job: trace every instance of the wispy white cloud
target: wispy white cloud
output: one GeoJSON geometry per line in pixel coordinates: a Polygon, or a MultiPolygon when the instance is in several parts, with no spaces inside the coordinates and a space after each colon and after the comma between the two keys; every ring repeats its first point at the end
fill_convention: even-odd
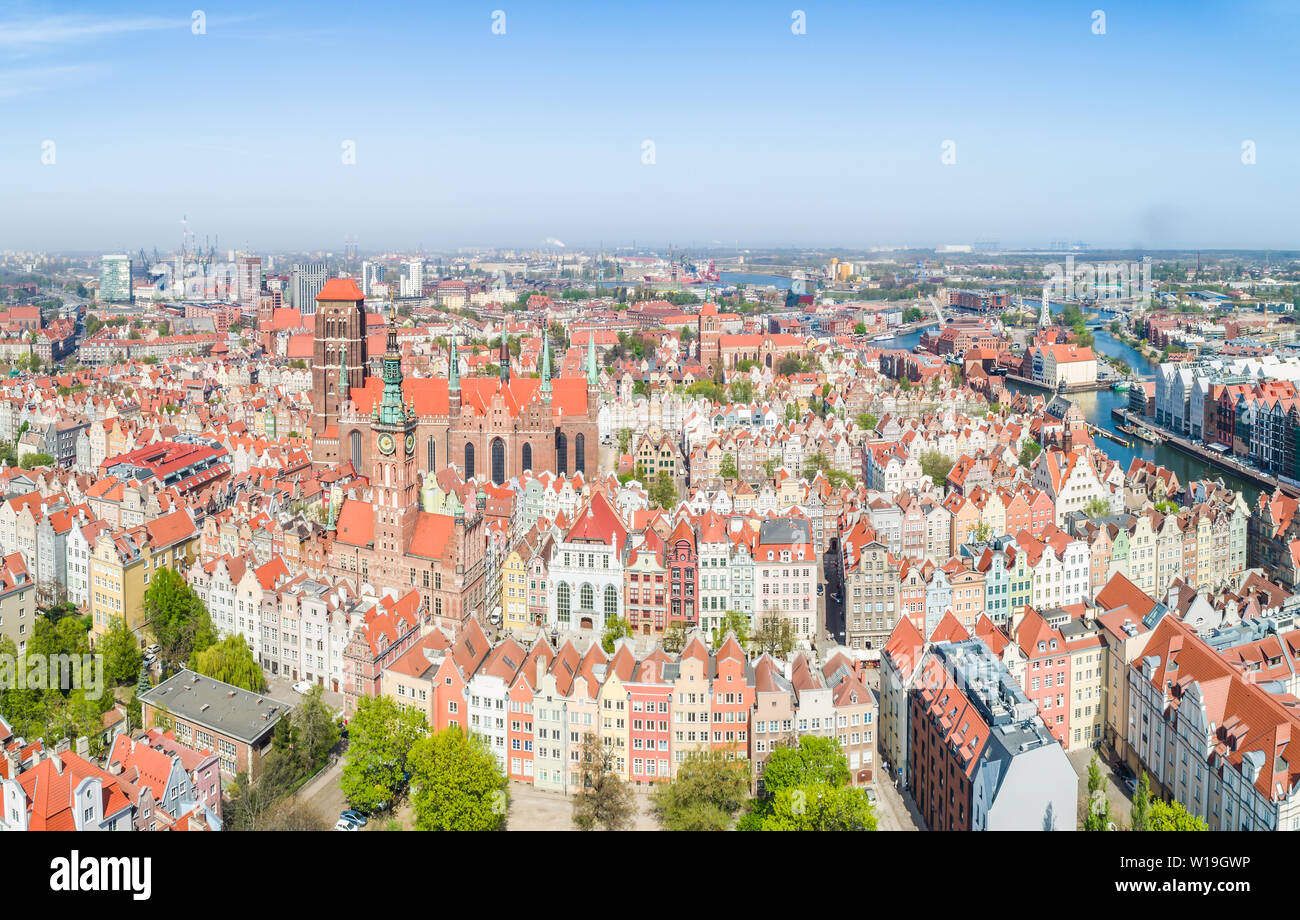
{"type": "Polygon", "coordinates": [[[190,20],[155,17],[123,17],[109,18],[74,15],[22,19],[0,22],[0,50],[24,52],[50,48],[110,36],[150,31],[189,28],[190,20]]]}
{"type": "Polygon", "coordinates": [[[38,67],[0,71],[0,98],[14,98],[58,87],[87,81],[102,73],[103,69],[99,64],[76,64],[44,67],[38,67]]]}

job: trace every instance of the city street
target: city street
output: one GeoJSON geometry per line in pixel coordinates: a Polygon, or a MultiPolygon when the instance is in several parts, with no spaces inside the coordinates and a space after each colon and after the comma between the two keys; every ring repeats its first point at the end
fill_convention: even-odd
{"type": "Polygon", "coordinates": [[[818,597],[819,608],[825,624],[825,630],[830,633],[834,640],[841,643],[846,642],[842,579],[838,569],[838,554],[831,550],[823,554],[822,567],[824,578],[824,590],[822,595],[818,597]],[[838,595],[841,599],[837,602],[832,595],[838,595]]]}
{"type": "Polygon", "coordinates": [[[889,778],[878,771],[876,783],[870,787],[876,794],[877,831],[916,831],[922,829],[923,823],[910,797],[896,788],[889,778]]]}
{"type": "MultiPolygon", "coordinates": [[[[293,689],[294,681],[288,677],[267,674],[266,677],[268,688],[266,696],[289,705],[296,706],[302,702],[303,696],[293,689]]],[[[337,713],[342,712],[344,705],[344,699],[343,694],[326,689],[323,695],[323,702],[337,713]]]]}

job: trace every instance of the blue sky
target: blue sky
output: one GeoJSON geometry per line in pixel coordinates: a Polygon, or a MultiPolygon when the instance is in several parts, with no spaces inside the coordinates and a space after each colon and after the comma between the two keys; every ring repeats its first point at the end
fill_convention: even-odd
{"type": "Polygon", "coordinates": [[[365,248],[567,244],[798,246],[933,245],[995,239],[1012,246],[1081,239],[1095,246],[1300,248],[1300,121],[1297,117],[1297,3],[825,3],[813,2],[569,4],[490,0],[486,3],[255,3],[190,0],[206,14],[206,34],[192,34],[190,11],[175,3],[2,3],[0,12],[0,247],[27,249],[171,248],[184,213],[198,235],[216,234],[224,247],[337,249],[351,235],[365,248]],[[791,33],[793,9],[806,13],[806,35],[791,33]],[[1093,34],[1093,9],[1105,10],[1105,35],[1093,34]],[[1256,164],[1242,165],[1242,143],[1255,142],[1256,164]],[[505,12],[505,35],[492,34],[493,10],[505,12]],[[941,163],[943,141],[955,142],[956,163],[941,163]],[[355,143],[355,165],[342,163],[343,142],[355,143]],[[43,142],[54,141],[54,164],[42,163],[43,142]],[[655,163],[642,163],[646,140],[654,142],[655,163]]]}

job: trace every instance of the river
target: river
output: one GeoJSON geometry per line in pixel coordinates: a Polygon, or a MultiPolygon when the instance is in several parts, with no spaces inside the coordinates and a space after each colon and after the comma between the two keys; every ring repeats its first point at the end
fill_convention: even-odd
{"type": "Polygon", "coordinates": [[[770,286],[782,290],[788,290],[792,288],[793,281],[791,277],[778,275],[748,272],[724,272],[719,273],[719,283],[730,285],[741,284],[759,286],[770,286]]]}
{"type": "MultiPolygon", "coordinates": [[[[1258,486],[1163,444],[1154,445],[1116,432],[1122,437],[1129,437],[1127,446],[1099,437],[1093,438],[1097,446],[1126,470],[1134,457],[1141,457],[1173,471],[1183,485],[1193,480],[1205,478],[1221,479],[1231,488],[1241,492],[1252,509],[1260,490],[1258,486]]],[[[1116,422],[1112,419],[1111,410],[1116,407],[1127,408],[1128,392],[1105,390],[1069,394],[1067,398],[1077,405],[1088,421],[1107,430],[1116,431],[1116,422]]],[[[1103,354],[1124,360],[1135,374],[1146,380],[1154,380],[1155,364],[1131,346],[1115,338],[1103,328],[1094,329],[1094,349],[1103,354]]],[[[878,344],[884,347],[911,350],[919,342],[921,331],[878,344]]],[[[1006,381],[1009,389],[1031,395],[1050,396],[1046,391],[1006,381]]],[[[1111,316],[1102,314],[1103,321],[1108,322],[1111,316]]]]}

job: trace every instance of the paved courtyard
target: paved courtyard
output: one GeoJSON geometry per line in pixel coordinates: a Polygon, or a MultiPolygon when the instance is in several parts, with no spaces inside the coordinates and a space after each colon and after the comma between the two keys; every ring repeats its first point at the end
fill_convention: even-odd
{"type": "MultiPolygon", "coordinates": [[[[510,789],[511,801],[508,822],[508,830],[576,830],[572,822],[572,798],[561,794],[538,790],[528,785],[511,782],[510,789]]],[[[647,792],[636,792],[636,799],[639,809],[632,830],[659,830],[659,825],[650,810],[650,798],[647,792]]]]}
{"type": "Polygon", "coordinates": [[[1104,790],[1111,807],[1112,822],[1121,828],[1127,826],[1130,820],[1131,799],[1119,776],[1103,754],[1090,748],[1066,754],[1069,760],[1079,778],[1078,799],[1081,809],[1088,797],[1088,770],[1093,754],[1097,753],[1105,780],[1104,790]]]}

